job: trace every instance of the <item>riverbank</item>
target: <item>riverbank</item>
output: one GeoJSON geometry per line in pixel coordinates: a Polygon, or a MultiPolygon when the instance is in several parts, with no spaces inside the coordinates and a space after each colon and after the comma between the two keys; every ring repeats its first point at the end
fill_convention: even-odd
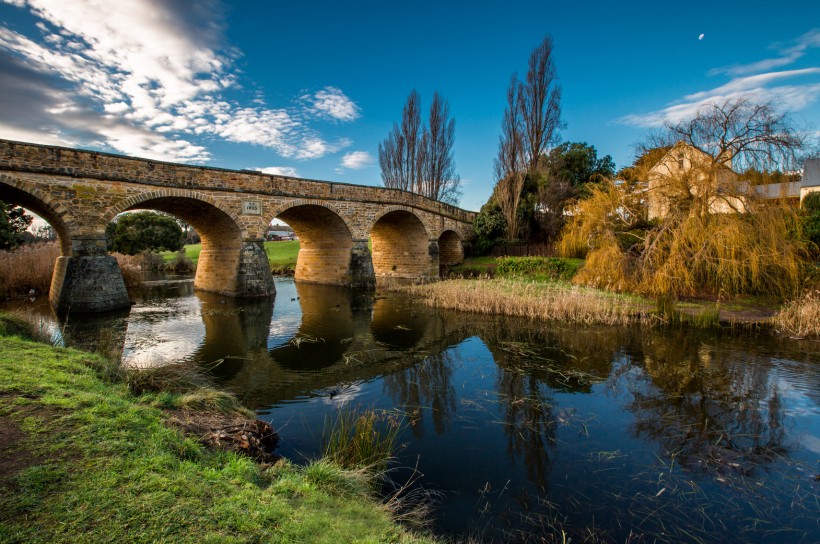
{"type": "Polygon", "coordinates": [[[136,395],[124,384],[104,378],[110,365],[98,355],[40,344],[14,336],[0,336],[0,542],[256,542],[432,542],[395,524],[387,508],[376,500],[366,479],[359,472],[342,470],[321,459],[301,468],[286,461],[263,465],[237,452],[208,448],[170,422],[172,415],[180,420],[181,395],[167,392],[136,395]]]}

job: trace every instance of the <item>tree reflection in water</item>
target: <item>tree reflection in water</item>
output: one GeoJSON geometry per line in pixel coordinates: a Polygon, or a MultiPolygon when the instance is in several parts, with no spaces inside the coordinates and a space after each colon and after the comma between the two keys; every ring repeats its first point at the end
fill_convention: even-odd
{"type": "Polygon", "coordinates": [[[502,404],[504,432],[507,438],[507,451],[511,461],[515,462],[518,457],[523,457],[528,477],[542,492],[546,492],[551,466],[549,451],[556,442],[556,420],[552,412],[552,407],[549,391],[535,376],[521,374],[501,369],[497,379],[499,400],[502,404]]]}
{"type": "Polygon", "coordinates": [[[695,339],[693,331],[649,331],[643,336],[641,360],[636,361],[645,371],[628,386],[634,397],[627,407],[635,416],[634,430],[637,435],[657,441],[664,452],[689,470],[721,474],[726,473],[748,474],[757,467],[787,453],[786,434],[783,424],[784,417],[777,378],[772,376],[768,358],[733,351],[730,338],[715,338],[725,343],[718,350],[708,343],[695,339]]]}
{"type": "Polygon", "coordinates": [[[430,412],[435,432],[440,435],[445,432],[457,408],[456,390],[452,382],[454,361],[451,352],[447,351],[434,355],[428,356],[412,367],[389,374],[384,377],[384,389],[393,399],[394,404],[401,407],[406,413],[407,421],[414,436],[421,437],[424,433],[424,411],[430,412]]]}

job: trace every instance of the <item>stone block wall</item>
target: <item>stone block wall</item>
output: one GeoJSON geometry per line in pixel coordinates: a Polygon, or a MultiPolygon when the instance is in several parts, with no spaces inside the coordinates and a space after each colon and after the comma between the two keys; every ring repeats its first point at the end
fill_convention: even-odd
{"type": "Polygon", "coordinates": [[[169,187],[193,190],[210,190],[265,194],[280,196],[317,198],[327,200],[346,200],[364,203],[400,204],[470,223],[474,217],[473,213],[402,190],[268,175],[260,172],[185,165],[60,147],[31,144],[0,139],[0,170],[16,171],[74,178],[90,178],[115,182],[129,182],[159,187],[169,187]]]}

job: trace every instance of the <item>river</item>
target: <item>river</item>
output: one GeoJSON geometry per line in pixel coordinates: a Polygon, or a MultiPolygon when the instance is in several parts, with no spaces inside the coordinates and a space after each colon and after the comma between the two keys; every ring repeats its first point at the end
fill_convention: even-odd
{"type": "Polygon", "coordinates": [[[404,422],[391,479],[414,490],[425,490],[435,501],[433,531],[457,539],[505,542],[540,542],[564,531],[575,542],[820,542],[820,344],[747,331],[585,326],[433,310],[401,295],[295,283],[292,279],[277,279],[275,299],[242,301],[194,291],[191,278],[165,279],[130,292],[135,303],[130,312],[93,318],[71,317],[58,324],[42,300],[15,302],[42,316],[44,325],[67,344],[89,348],[101,343],[121,351],[129,365],[148,366],[182,361],[206,367],[220,386],[232,392],[280,432],[280,453],[297,462],[321,456],[323,427],[340,410],[383,409],[404,422]]]}

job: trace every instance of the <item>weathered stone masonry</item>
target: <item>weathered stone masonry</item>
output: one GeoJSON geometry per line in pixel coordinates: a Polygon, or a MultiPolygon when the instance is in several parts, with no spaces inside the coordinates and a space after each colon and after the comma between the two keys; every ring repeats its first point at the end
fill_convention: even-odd
{"type": "Polygon", "coordinates": [[[380,277],[437,278],[440,265],[459,263],[463,257],[462,243],[470,234],[474,214],[406,191],[268,175],[256,172],[183,165],[86,151],[0,140],[0,200],[25,206],[51,223],[60,238],[62,254],[54,270],[50,299],[59,312],[105,311],[128,305],[128,298],[116,261],[105,253],[105,227],[119,212],[136,209],[153,209],[168,212],[192,224],[203,240],[195,283],[197,289],[238,297],[270,296],[274,291],[262,243],[267,224],[276,216],[291,225],[301,240],[296,279],[315,283],[372,285],[380,277]],[[372,256],[367,240],[372,240],[372,256]]]}

